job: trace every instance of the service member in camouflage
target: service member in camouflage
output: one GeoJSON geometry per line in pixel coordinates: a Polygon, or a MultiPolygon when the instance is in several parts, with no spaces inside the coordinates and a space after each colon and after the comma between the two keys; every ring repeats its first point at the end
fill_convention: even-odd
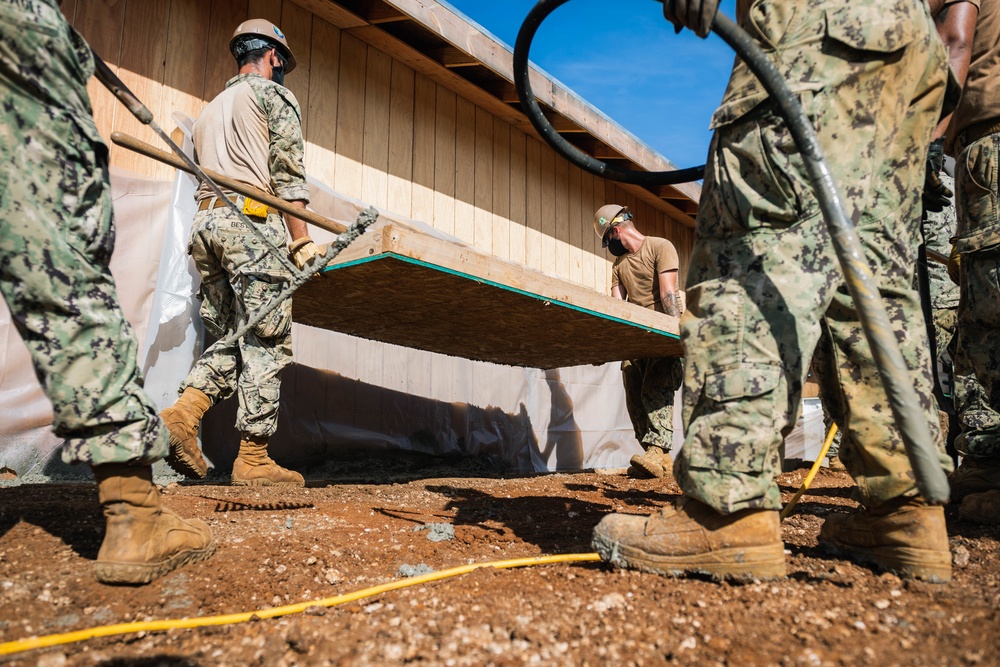
{"type": "MultiPolygon", "coordinates": [[[[236,213],[202,184],[196,196],[200,206],[192,227],[189,250],[201,278],[201,317],[206,329],[220,340],[203,353],[181,386],[181,397],[161,414],[170,432],[170,454],[167,460],[177,470],[191,477],[204,477],[208,468],[198,446],[197,435],[201,418],[211,406],[237,392],[239,403],[236,426],[241,433],[241,446],[230,477],[234,485],[271,486],[303,486],[301,474],[282,467],[269,458],[266,444],[277,428],[281,371],[292,361],[291,338],[292,303],[288,299],[237,342],[224,346],[221,341],[283,290],[292,277],[273,250],[284,247],[287,229],[291,239],[289,254],[300,269],[326,252],[309,238],[306,223],[246,198],[230,196],[270,242],[270,250],[236,213]]],[[[202,166],[275,195],[303,209],[310,199],[305,177],[300,108],[292,92],[283,86],[284,75],[294,69],[296,61],[281,30],[266,20],[256,19],[239,24],[229,44],[240,71],[203,111],[194,127],[195,155],[202,166]]]]}
{"type": "Polygon", "coordinates": [[[61,457],[68,463],[87,463],[94,473],[108,527],[94,567],[98,580],[107,583],[145,584],[181,565],[207,559],[216,548],[208,526],[199,520],[183,520],[161,505],[159,493],[152,483],[152,463],[167,455],[167,436],[149,398],[143,392],[134,335],[119,306],[109,263],[115,241],[106,147],[95,126],[85,84],[95,69],[90,47],[64,20],[55,0],[0,0],[0,181],[0,290],[11,310],[13,322],[29,350],[39,380],[54,409],[53,432],[65,440],[61,457]]]}
{"type": "MultiPolygon", "coordinates": [[[[594,213],[594,227],[604,246],[616,257],[612,269],[612,297],[676,317],[681,315],[681,300],[678,285],[679,261],[675,247],[666,239],[646,236],[639,232],[633,221],[633,215],[625,205],[607,204],[594,213]]],[[[628,475],[641,478],[661,478],[672,473],[673,461],[669,454],[673,444],[674,397],[683,380],[682,359],[674,357],[623,360],[621,367],[627,408],[636,438],[645,452],[631,457],[628,475]]]]}
{"type": "MultiPolygon", "coordinates": [[[[800,154],[775,106],[743,60],[737,59],[723,103],[713,116],[714,134],[709,153],[688,280],[687,308],[680,325],[685,348],[684,446],[673,469],[684,497],[648,518],[611,514],[594,529],[594,547],[613,564],[667,574],[702,572],[721,578],[781,577],[786,571],[779,525],[780,494],[776,481],[781,441],[796,422],[807,367],[815,351],[822,394],[834,420],[845,429],[841,458],[856,482],[862,508],[853,514],[830,514],[822,528],[819,541],[828,548],[909,576],[938,582],[951,579],[951,561],[942,507],[928,506],[918,494],[910,465],[800,154]]],[[[930,357],[913,276],[920,224],[919,201],[927,146],[941,112],[949,77],[944,50],[934,31],[927,6],[919,0],[756,0],[740,13],[741,26],[769,53],[813,123],[849,217],[857,227],[932,433],[939,432],[932,396],[930,357]]],[[[663,7],[667,18],[705,35],[715,14],[716,0],[669,0],[663,7]]]]}
{"type": "Polygon", "coordinates": [[[975,32],[971,50],[966,52],[964,64],[968,69],[962,100],[948,127],[946,150],[956,158],[955,190],[958,215],[957,239],[954,250],[960,259],[959,272],[961,295],[958,310],[956,357],[959,379],[956,385],[963,430],[955,445],[964,458],[951,479],[952,499],[961,502],[961,516],[981,523],[1000,523],[1000,425],[996,419],[1000,409],[1000,344],[996,341],[1000,325],[1000,235],[1000,178],[997,167],[1000,162],[1000,3],[993,0],[971,0],[951,5],[945,24],[974,20],[975,32]]]}

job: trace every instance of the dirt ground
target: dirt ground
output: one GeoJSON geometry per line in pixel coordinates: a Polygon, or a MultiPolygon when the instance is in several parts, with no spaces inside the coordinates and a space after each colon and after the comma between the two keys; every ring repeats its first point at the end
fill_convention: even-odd
{"type": "MultiPolygon", "coordinates": [[[[735,585],[611,570],[598,563],[548,565],[512,570],[481,569],[467,575],[387,593],[330,609],[314,607],[301,614],[234,625],[102,638],[0,658],[0,664],[54,666],[361,665],[633,665],[672,663],[699,665],[999,665],[1000,653],[1000,529],[963,524],[954,508],[947,509],[955,569],[949,586],[909,582],[823,555],[815,543],[824,515],[853,508],[847,475],[823,471],[783,528],[789,575],[786,580],[735,585]]],[[[167,485],[165,503],[183,515],[201,517],[213,527],[219,550],[209,561],[179,570],[145,587],[108,587],[95,583],[91,567],[100,543],[103,522],[91,484],[25,485],[0,488],[0,642],[121,622],[229,614],[324,598],[399,579],[405,566],[443,569],[465,564],[548,554],[589,552],[590,529],[608,511],[647,513],[679,491],[672,482],[630,480],[620,470],[510,477],[470,464],[450,466],[402,458],[347,461],[310,480],[305,490],[236,489],[220,483],[167,485]],[[433,531],[414,529],[437,522],[454,527],[454,540],[430,541],[433,531]]],[[[801,469],[781,476],[782,490],[789,499],[806,473],[801,469]]]]}

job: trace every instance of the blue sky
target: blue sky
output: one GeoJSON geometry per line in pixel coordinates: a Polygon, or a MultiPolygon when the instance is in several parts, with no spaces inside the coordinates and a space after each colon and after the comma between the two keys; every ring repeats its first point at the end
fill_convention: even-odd
{"type": "MultiPolygon", "coordinates": [[[[681,168],[704,163],[710,138],[709,117],[721,99],[733,61],[733,51],[714,34],[705,41],[686,30],[676,36],[672,26],[664,20],[660,4],[649,0],[574,0],[560,7],[541,25],[529,54],[533,62],[681,168]]],[[[534,5],[536,0],[507,0],[501,3],[484,0],[447,0],[450,4],[512,48],[524,17],[534,5]]],[[[733,17],[736,0],[723,0],[721,10],[733,17]]]]}

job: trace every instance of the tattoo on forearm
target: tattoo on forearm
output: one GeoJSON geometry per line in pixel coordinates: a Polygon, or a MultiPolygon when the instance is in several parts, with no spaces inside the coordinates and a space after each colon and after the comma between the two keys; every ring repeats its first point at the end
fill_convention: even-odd
{"type": "Polygon", "coordinates": [[[665,313],[674,317],[679,317],[680,314],[676,294],[672,292],[665,295],[661,300],[665,313]]]}

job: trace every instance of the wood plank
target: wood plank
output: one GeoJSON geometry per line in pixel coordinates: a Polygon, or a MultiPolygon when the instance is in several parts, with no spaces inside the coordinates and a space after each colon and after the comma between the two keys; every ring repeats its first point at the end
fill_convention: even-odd
{"type": "Polygon", "coordinates": [[[388,209],[408,217],[411,215],[413,158],[414,148],[414,95],[415,75],[413,70],[399,62],[392,61],[389,132],[388,191],[388,209]]]}
{"type": "Polygon", "coordinates": [[[365,97],[363,159],[362,178],[362,200],[369,204],[384,208],[388,200],[388,167],[390,108],[391,59],[385,54],[369,47],[366,74],[365,97]]]}
{"type": "Polygon", "coordinates": [[[436,84],[425,76],[416,73],[414,91],[414,133],[413,156],[413,190],[411,210],[411,218],[432,224],[433,218],[436,115],[436,84]]]}
{"type": "Polygon", "coordinates": [[[536,270],[540,270],[542,265],[542,233],[541,202],[542,198],[541,189],[540,153],[542,149],[541,141],[528,137],[526,141],[526,204],[525,265],[536,270]]]}
{"type": "Polygon", "coordinates": [[[510,157],[511,131],[509,125],[497,120],[493,125],[494,134],[493,139],[493,148],[492,209],[493,214],[492,229],[493,233],[492,244],[492,250],[493,254],[503,259],[509,259],[511,255],[510,249],[511,223],[509,218],[510,214],[510,199],[511,161],[510,157]]]}
{"type": "Polygon", "coordinates": [[[542,145],[540,154],[541,230],[542,234],[541,245],[541,269],[550,273],[554,272],[556,261],[556,252],[555,201],[556,197],[555,178],[555,166],[556,156],[553,150],[547,145],[542,145]]]}
{"type": "Polygon", "coordinates": [[[581,284],[593,289],[594,283],[594,275],[596,263],[595,245],[596,235],[593,231],[592,223],[593,215],[597,209],[594,205],[594,186],[596,177],[587,172],[582,172],[581,181],[581,227],[582,225],[581,247],[583,251],[581,271],[581,284]]]}
{"type": "Polygon", "coordinates": [[[308,120],[305,138],[308,145],[305,156],[307,173],[329,187],[333,187],[335,179],[337,124],[339,97],[339,82],[341,35],[341,29],[321,18],[315,17],[313,27],[313,40],[311,45],[310,94],[307,107],[303,109],[308,120]]]}
{"type": "Polygon", "coordinates": [[[568,174],[569,166],[565,159],[556,156],[554,176],[555,200],[554,222],[555,226],[555,270],[557,275],[564,278],[569,276],[570,249],[569,244],[569,185],[568,174]]]}
{"type": "Polygon", "coordinates": [[[354,28],[367,25],[367,22],[356,14],[329,0],[289,0],[308,10],[332,25],[342,29],[354,28]]]}
{"type": "Polygon", "coordinates": [[[337,137],[334,190],[361,199],[364,125],[366,69],[369,48],[365,43],[346,33],[341,34],[341,47],[337,120],[337,137]]]}
{"type": "Polygon", "coordinates": [[[492,252],[493,198],[493,144],[494,140],[493,125],[493,116],[477,106],[475,123],[476,129],[475,156],[475,246],[486,252],[492,252]]]}
{"type": "Polygon", "coordinates": [[[205,63],[206,70],[205,79],[205,88],[201,98],[207,101],[212,99],[225,88],[226,82],[237,74],[238,68],[235,60],[229,50],[229,45],[232,35],[239,23],[248,19],[248,0],[211,0],[212,11],[210,16],[209,33],[205,63]]]}
{"type": "Polygon", "coordinates": [[[433,226],[448,234],[455,234],[456,140],[456,94],[438,84],[436,94],[435,165],[433,226]]]}
{"type": "Polygon", "coordinates": [[[568,276],[570,280],[582,284],[583,238],[583,232],[590,232],[589,220],[584,218],[582,199],[583,199],[582,184],[583,171],[576,167],[569,165],[568,216],[569,231],[568,240],[570,255],[568,276]]]}
{"type": "MultiPolygon", "coordinates": [[[[281,27],[281,22],[282,0],[249,0],[248,9],[249,18],[253,19],[258,18],[263,18],[281,27]]],[[[232,26],[235,30],[236,23],[232,26]]]]}
{"type": "Polygon", "coordinates": [[[476,106],[471,102],[459,97],[456,106],[456,147],[455,192],[455,236],[468,243],[474,243],[476,231],[476,212],[475,208],[476,194],[476,106]]]}
{"type": "Polygon", "coordinates": [[[204,66],[192,66],[194,62],[206,60],[210,36],[211,4],[200,0],[171,0],[164,77],[164,90],[160,112],[161,126],[169,132],[174,127],[173,114],[180,114],[196,120],[205,104],[203,94],[205,89],[206,71],[204,66]],[[179,57],[175,54],[191,54],[191,59],[179,57]]]}
{"type": "MultiPolygon", "coordinates": [[[[138,2],[134,1],[127,3],[124,18],[124,38],[119,58],[119,76],[125,84],[155,115],[156,120],[161,126],[169,128],[171,124],[169,118],[164,118],[161,107],[165,69],[168,30],[146,31],[147,26],[168,26],[171,5],[167,2],[138,2]]],[[[113,144],[110,155],[112,165],[143,176],[153,178],[167,178],[171,170],[167,167],[113,144]]],[[[114,130],[121,131],[148,142],[161,145],[161,141],[152,130],[121,107],[115,114],[114,130]]]]}
{"type": "MultiPolygon", "coordinates": [[[[547,368],[646,356],[680,355],[676,319],[598,294],[585,287],[536,272],[468,246],[461,246],[396,225],[389,225],[357,242],[371,246],[370,261],[338,264],[325,272],[321,280],[311,281],[297,293],[294,305],[297,322],[446,354],[506,364],[547,368]],[[351,298],[351,290],[363,284],[366,299],[351,298]],[[456,309],[463,313],[462,327],[456,327],[453,316],[456,309]],[[397,288],[401,281],[413,287],[403,293],[397,288]],[[337,309],[326,305],[330,298],[337,299],[337,309]],[[615,346],[605,344],[613,337],[615,346]]],[[[446,390],[437,379],[431,379],[436,391],[446,390]]]]}
{"type": "Polygon", "coordinates": [[[74,26],[75,24],[76,10],[78,5],[77,0],[63,0],[60,4],[60,9],[69,25],[74,26]]]}
{"type": "MultiPolygon", "coordinates": [[[[106,2],[81,2],[76,11],[75,27],[99,56],[103,58],[113,72],[120,74],[119,62],[122,44],[126,1],[112,3],[106,2]]],[[[109,138],[114,126],[116,113],[128,113],[105,87],[94,77],[87,83],[87,89],[91,102],[96,126],[104,139],[110,145],[109,138]]]]}
{"type": "Polygon", "coordinates": [[[526,136],[521,132],[515,129],[510,132],[510,217],[509,258],[514,262],[525,264],[526,202],[526,136]]]}
{"type": "Polygon", "coordinates": [[[311,65],[313,14],[295,3],[289,1],[282,4],[280,20],[277,24],[286,36],[286,40],[296,57],[297,65],[294,71],[286,77],[285,84],[295,96],[303,113],[302,122],[304,133],[308,131],[308,117],[305,113],[309,106],[311,75],[311,65]]]}

